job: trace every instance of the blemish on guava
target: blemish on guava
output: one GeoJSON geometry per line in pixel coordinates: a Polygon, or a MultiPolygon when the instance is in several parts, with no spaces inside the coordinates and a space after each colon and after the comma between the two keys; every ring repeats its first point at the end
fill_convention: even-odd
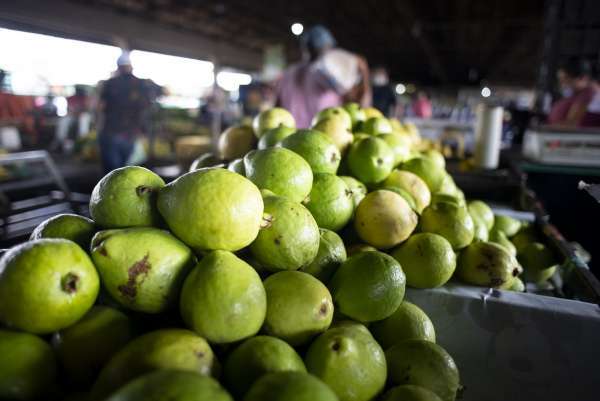
{"type": "Polygon", "coordinates": [[[79,281],[79,277],[74,273],[70,272],[61,278],[61,287],[63,291],[69,294],[74,294],[77,290],[78,285],[79,281]]]}
{"type": "Polygon", "coordinates": [[[279,236],[274,239],[274,243],[277,245],[280,245],[281,243],[281,237],[279,236]]]}
{"type": "Polygon", "coordinates": [[[338,342],[337,340],[332,343],[331,348],[333,351],[337,351],[340,350],[341,346],[339,342],[339,340],[338,342]]]}
{"type": "Polygon", "coordinates": [[[383,159],[381,158],[377,158],[376,161],[377,164],[379,165],[383,164],[383,159]]]}
{"type": "Polygon", "coordinates": [[[514,277],[518,276],[519,272],[519,269],[515,268],[514,270],[513,268],[512,274],[514,277]]]}
{"type": "Polygon", "coordinates": [[[124,296],[131,299],[135,298],[137,294],[137,276],[143,275],[142,279],[140,280],[139,284],[141,284],[147,275],[151,267],[151,266],[148,262],[149,255],[147,253],[142,259],[134,263],[128,270],[128,278],[127,283],[119,286],[118,287],[119,292],[124,296]]]}
{"type": "Polygon", "coordinates": [[[98,252],[103,256],[108,257],[108,253],[105,247],[104,246],[100,246],[98,249],[98,252]]]}
{"type": "Polygon", "coordinates": [[[323,302],[320,308],[319,309],[319,314],[323,316],[325,316],[329,310],[327,302],[323,302]]]}
{"type": "Polygon", "coordinates": [[[136,194],[139,196],[143,196],[143,195],[152,193],[154,190],[154,189],[148,186],[138,186],[136,189],[136,194]]]}
{"type": "Polygon", "coordinates": [[[202,351],[195,351],[195,355],[200,359],[202,359],[205,355],[206,354],[202,351]]]}
{"type": "Polygon", "coordinates": [[[267,213],[265,213],[262,218],[261,225],[260,223],[260,228],[269,228],[272,224],[274,220],[274,216],[271,215],[267,213]]]}

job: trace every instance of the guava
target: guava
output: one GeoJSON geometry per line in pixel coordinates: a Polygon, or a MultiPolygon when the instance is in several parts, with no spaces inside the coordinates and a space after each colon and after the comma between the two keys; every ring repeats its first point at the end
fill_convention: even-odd
{"type": "Polygon", "coordinates": [[[489,242],[497,243],[499,245],[503,246],[513,257],[517,257],[517,251],[515,246],[507,237],[504,232],[498,230],[492,229],[489,234],[489,242]]]}
{"type": "Polygon", "coordinates": [[[217,146],[219,157],[224,160],[231,160],[242,157],[256,146],[257,140],[251,127],[243,125],[236,125],[228,128],[220,135],[217,146]]]}
{"type": "Polygon", "coordinates": [[[367,108],[363,108],[363,110],[365,114],[366,119],[369,119],[375,117],[384,117],[381,111],[374,107],[365,107],[367,108]]]}
{"type": "Polygon", "coordinates": [[[36,227],[31,234],[29,240],[34,240],[44,238],[61,238],[70,240],[78,244],[83,250],[88,250],[90,245],[91,240],[96,231],[95,223],[90,219],[83,216],[72,214],[59,214],[45,220],[36,227]]]}
{"type": "Polygon", "coordinates": [[[391,191],[385,190],[377,190],[366,195],[357,208],[355,212],[354,226],[358,234],[362,240],[378,249],[389,249],[399,244],[407,239],[416,227],[418,219],[417,215],[410,207],[403,197],[391,191]]]}
{"type": "Polygon", "coordinates": [[[250,246],[250,250],[255,258],[262,266],[271,271],[286,270],[296,270],[310,263],[317,254],[319,246],[319,227],[310,212],[304,206],[279,196],[265,197],[265,213],[260,231],[256,239],[250,246]]]}
{"type": "Polygon", "coordinates": [[[264,331],[268,334],[282,339],[294,346],[305,344],[314,336],[326,330],[331,323],[333,315],[333,304],[330,292],[324,284],[313,276],[307,273],[295,271],[281,271],[270,276],[263,282],[267,296],[267,312],[264,324],[264,331]]]}
{"type": "Polygon", "coordinates": [[[458,257],[457,266],[457,274],[460,279],[469,284],[487,287],[500,288],[505,288],[510,287],[514,278],[522,272],[522,268],[514,257],[504,248],[497,244],[489,242],[474,242],[463,250],[458,257]]]}
{"type": "Polygon", "coordinates": [[[353,126],[352,118],[345,108],[341,107],[330,107],[323,109],[316,114],[311,125],[315,125],[321,121],[332,116],[340,117],[344,122],[346,129],[351,130],[353,126]]]}
{"type": "Polygon", "coordinates": [[[202,376],[215,376],[218,372],[219,366],[211,348],[205,339],[188,330],[180,329],[160,329],[143,335],[134,339],[116,353],[102,369],[92,389],[90,400],[95,401],[101,401],[123,385],[138,377],[156,370],[167,369],[172,369],[180,371],[189,371],[202,376]]]}
{"type": "Polygon", "coordinates": [[[261,335],[249,339],[245,341],[230,353],[224,365],[224,378],[228,388],[236,397],[241,398],[259,378],[267,374],[275,372],[288,371],[306,372],[306,368],[302,359],[294,349],[289,344],[282,340],[274,337],[261,335]]]}
{"type": "Polygon", "coordinates": [[[441,169],[445,169],[446,165],[444,156],[441,152],[435,149],[428,149],[422,152],[423,157],[429,158],[431,160],[441,169]]]}
{"type": "Polygon", "coordinates": [[[423,340],[408,340],[399,343],[385,351],[385,356],[387,361],[389,380],[392,384],[401,385],[410,384],[420,386],[430,390],[435,393],[444,401],[454,401],[460,384],[459,371],[452,357],[440,346],[432,342],[423,340]]]}
{"type": "Polygon", "coordinates": [[[296,153],[288,149],[282,148],[270,148],[262,150],[254,151],[247,154],[244,158],[244,162],[246,177],[253,182],[261,189],[268,189],[277,194],[287,198],[295,202],[302,202],[308,195],[312,187],[313,179],[313,174],[310,166],[306,160],[296,153]]]}
{"type": "Polygon", "coordinates": [[[529,244],[533,242],[538,242],[540,241],[536,232],[535,226],[532,224],[522,224],[522,226],[516,235],[513,236],[510,240],[516,248],[517,254],[529,244]]]}
{"type": "Polygon", "coordinates": [[[284,108],[275,107],[261,112],[254,118],[252,125],[255,134],[257,138],[261,138],[267,130],[281,126],[285,126],[291,128],[295,128],[296,126],[295,120],[292,114],[284,108]]]}
{"type": "Polygon", "coordinates": [[[137,166],[128,166],[113,170],[102,178],[93,189],[89,204],[90,214],[95,223],[104,228],[116,228],[138,226],[155,226],[160,225],[162,220],[156,206],[157,192],[166,185],[163,180],[155,173],[145,168],[137,166]]]}
{"type": "Polygon", "coordinates": [[[526,287],[522,280],[521,281],[520,277],[515,277],[511,285],[508,289],[508,290],[518,292],[524,292],[526,287]]]}
{"type": "Polygon", "coordinates": [[[15,246],[3,254],[0,260],[0,320],[5,326],[36,334],[47,334],[69,326],[78,321],[93,306],[99,291],[100,281],[94,265],[87,254],[74,242],[63,239],[39,239],[15,246]]]}
{"type": "Polygon", "coordinates": [[[375,251],[377,251],[377,249],[371,246],[366,244],[356,243],[357,244],[350,245],[347,249],[347,256],[349,257],[362,252],[375,251]]]}
{"type": "Polygon", "coordinates": [[[419,233],[412,236],[392,252],[392,256],[399,262],[406,276],[406,281],[409,286],[419,288],[435,288],[443,285],[450,279],[456,268],[456,256],[450,243],[443,237],[439,235],[431,233],[419,233]]]}
{"type": "Polygon", "coordinates": [[[394,387],[388,391],[384,394],[381,401],[441,401],[441,399],[433,392],[423,387],[412,385],[403,385],[394,387]]]}
{"type": "Polygon", "coordinates": [[[166,231],[153,228],[140,227],[140,228],[106,230],[98,233],[92,240],[92,259],[100,275],[104,287],[119,304],[131,310],[148,313],[161,313],[176,304],[183,281],[195,263],[195,258],[191,250],[182,242],[166,231]]]}
{"type": "Polygon", "coordinates": [[[456,196],[458,189],[458,188],[454,180],[451,175],[444,171],[443,178],[443,179],[437,191],[437,193],[442,194],[447,194],[452,196],[456,196]]]}
{"type": "Polygon", "coordinates": [[[340,151],[330,137],[316,130],[299,130],[294,134],[289,136],[281,141],[280,145],[284,148],[291,150],[304,158],[308,163],[314,173],[326,173],[335,174],[339,166],[341,158],[340,151]]]}
{"type": "Polygon", "coordinates": [[[126,315],[115,309],[105,306],[97,306],[93,307],[83,318],[73,325],[59,331],[53,335],[52,344],[63,368],[71,384],[79,388],[86,389],[90,387],[104,365],[109,361],[111,357],[133,338],[133,330],[132,323],[126,315]]]}
{"type": "Polygon", "coordinates": [[[352,197],[355,209],[364,197],[367,193],[367,189],[364,184],[353,177],[347,176],[339,176],[346,184],[352,193],[352,197]]]}
{"type": "Polygon", "coordinates": [[[350,102],[345,104],[342,106],[350,116],[352,123],[352,129],[356,129],[359,124],[366,120],[366,116],[364,111],[359,104],[354,102],[350,102]]]}
{"type": "Polygon", "coordinates": [[[386,350],[396,344],[406,340],[416,339],[434,342],[436,341],[434,325],[424,311],[416,305],[404,300],[394,313],[387,318],[373,323],[370,328],[372,334],[379,344],[386,350]]]}
{"type": "MultiPolygon", "coordinates": [[[[489,240],[489,232],[486,225],[485,224],[481,219],[481,218],[474,216],[470,213],[471,216],[474,224],[474,234],[473,241],[483,241],[485,242],[489,240]]],[[[490,241],[493,242],[495,241],[490,241]]]]}
{"type": "Polygon", "coordinates": [[[394,167],[394,153],[384,140],[376,137],[369,137],[352,144],[348,153],[348,166],[352,175],[365,184],[376,184],[386,179],[394,167]]]}
{"type": "Polygon", "coordinates": [[[492,210],[485,202],[478,200],[474,200],[469,202],[467,206],[470,214],[475,218],[479,218],[484,223],[488,230],[491,230],[494,225],[494,214],[492,210]]]}
{"type": "Polygon", "coordinates": [[[403,198],[408,204],[412,210],[417,211],[417,206],[415,201],[411,194],[407,191],[401,188],[392,186],[382,186],[380,189],[389,191],[394,192],[403,197],[403,198]]]}
{"type": "Polygon", "coordinates": [[[347,126],[347,120],[341,116],[332,115],[323,119],[313,126],[312,129],[325,133],[336,145],[343,155],[348,147],[349,147],[353,140],[353,136],[347,126]]]}
{"type": "Polygon", "coordinates": [[[238,158],[230,162],[227,167],[228,170],[241,175],[245,177],[245,172],[244,163],[242,158],[238,158]]]}
{"type": "Polygon", "coordinates": [[[305,206],[312,214],[319,227],[329,229],[335,231],[339,230],[347,224],[352,217],[354,210],[354,204],[351,191],[343,180],[334,174],[322,173],[318,173],[314,175],[313,185],[308,200],[304,202],[305,206]]]}
{"type": "Polygon", "coordinates": [[[552,250],[545,245],[539,242],[532,242],[519,251],[518,259],[524,269],[523,277],[528,282],[539,284],[549,279],[556,272],[557,260],[552,250]]]}
{"type": "Polygon", "coordinates": [[[393,130],[391,124],[387,118],[383,117],[372,117],[365,120],[361,126],[361,130],[366,133],[370,135],[391,134],[393,130]]]}
{"type": "Polygon", "coordinates": [[[224,161],[211,153],[206,153],[193,160],[190,166],[189,171],[190,172],[202,169],[216,166],[222,163],[224,161]]]}
{"type": "Polygon", "coordinates": [[[429,232],[438,234],[447,239],[455,250],[461,249],[467,246],[473,241],[475,228],[473,220],[469,214],[466,207],[447,202],[436,202],[427,207],[422,213],[420,221],[420,230],[423,232],[429,232]]]}
{"type": "Polygon", "coordinates": [[[158,193],[158,208],[172,232],[187,245],[198,250],[226,250],[235,251],[247,246],[256,238],[261,224],[264,205],[259,189],[249,180],[233,172],[219,168],[212,168],[188,173],[171,182],[158,193]]]}
{"type": "Polygon", "coordinates": [[[339,235],[333,231],[321,228],[320,230],[320,239],[318,251],[316,256],[310,264],[302,268],[303,271],[314,276],[322,282],[327,283],[339,266],[342,263],[346,260],[347,256],[345,247],[343,242],[339,235]]]}
{"type": "Polygon", "coordinates": [[[219,344],[235,342],[254,335],[259,331],[265,318],[267,301],[264,287],[258,274],[252,267],[232,253],[225,251],[213,251],[205,255],[185,280],[181,294],[180,303],[181,315],[188,326],[211,342],[219,344]]]}
{"type": "Polygon", "coordinates": [[[260,137],[257,148],[260,150],[275,146],[281,141],[287,137],[295,133],[296,129],[291,127],[283,126],[279,126],[268,130],[260,137]]]}
{"type": "Polygon", "coordinates": [[[393,170],[381,185],[384,187],[395,187],[403,189],[409,193],[413,198],[417,208],[417,212],[420,213],[431,203],[431,193],[426,183],[417,175],[407,171],[397,170],[393,170]]]}
{"type": "Polygon", "coordinates": [[[57,378],[57,363],[51,347],[42,339],[29,333],[17,332],[0,329],[0,377],[0,400],[43,400],[52,394],[57,378]]]}
{"type": "Polygon", "coordinates": [[[338,399],[333,391],[324,383],[316,377],[307,373],[301,372],[274,372],[263,376],[254,384],[244,398],[244,401],[338,401],[338,399]]]}
{"type": "Polygon", "coordinates": [[[195,373],[191,372],[176,370],[159,370],[146,374],[126,384],[105,400],[108,401],[163,401],[167,400],[188,401],[233,401],[233,399],[221,385],[213,378],[199,375],[195,373]]]}
{"type": "Polygon", "coordinates": [[[387,134],[380,134],[376,136],[385,141],[388,145],[394,154],[394,167],[407,160],[409,156],[410,152],[410,140],[406,137],[398,135],[391,133],[387,134]]]}
{"type": "Polygon", "coordinates": [[[401,165],[401,170],[412,172],[421,178],[427,185],[431,193],[435,193],[438,192],[445,178],[446,174],[445,170],[442,168],[431,159],[424,157],[416,157],[407,161],[401,165]]]}
{"type": "Polygon", "coordinates": [[[338,269],[333,276],[329,284],[335,307],[344,315],[363,323],[385,319],[394,313],[404,298],[406,278],[401,266],[395,259],[388,255],[377,251],[358,253],[348,258],[338,269]]]}
{"type": "Polygon", "coordinates": [[[501,215],[495,215],[493,229],[504,232],[505,235],[510,238],[517,234],[521,227],[521,223],[520,221],[509,216],[501,215]]]}
{"type": "Polygon", "coordinates": [[[332,328],[323,333],[310,345],[305,358],[306,367],[308,371],[318,377],[330,387],[336,394],[340,401],[367,401],[372,399],[383,390],[386,380],[387,370],[384,352],[365,327],[356,323],[351,323],[332,328]]]}
{"type": "MultiPolygon", "coordinates": [[[[437,193],[432,194],[431,199],[431,204],[439,202],[447,202],[456,204],[457,206],[461,206],[465,207],[466,206],[463,201],[463,199],[462,199],[457,196],[439,192],[437,193]]],[[[486,226],[484,224],[484,229],[488,230],[486,226]]],[[[469,214],[474,218],[473,214],[469,214]]]]}

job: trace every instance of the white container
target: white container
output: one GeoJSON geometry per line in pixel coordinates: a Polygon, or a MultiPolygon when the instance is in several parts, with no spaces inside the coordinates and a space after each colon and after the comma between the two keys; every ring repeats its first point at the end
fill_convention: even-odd
{"type": "Polygon", "coordinates": [[[523,155],[534,161],[541,163],[560,165],[581,166],[600,167],[600,133],[572,132],[551,132],[539,130],[528,130],[524,136],[523,147],[523,155]]]}
{"type": "Polygon", "coordinates": [[[475,147],[475,165],[480,168],[487,169],[494,169],[498,168],[501,145],[503,114],[503,108],[500,106],[492,106],[484,104],[480,104],[477,108],[476,126],[475,135],[476,142],[475,147]]]}

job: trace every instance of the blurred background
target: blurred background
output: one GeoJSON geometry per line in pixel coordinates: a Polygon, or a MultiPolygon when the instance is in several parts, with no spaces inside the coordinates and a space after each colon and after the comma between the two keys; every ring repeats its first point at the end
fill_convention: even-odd
{"type": "Polygon", "coordinates": [[[349,88],[338,101],[354,100],[414,126],[452,161],[449,168],[461,186],[487,198],[501,198],[505,185],[524,185],[541,199],[547,212],[566,237],[593,252],[595,232],[593,224],[600,217],[594,196],[577,188],[597,182],[600,175],[600,139],[594,127],[600,124],[600,98],[598,94],[598,63],[600,55],[600,4],[594,0],[517,0],[349,1],[301,1],[99,0],[0,1],[0,238],[6,245],[20,241],[38,223],[53,214],[70,211],[86,214],[86,205],[93,186],[113,163],[145,165],[169,180],[186,171],[193,160],[207,153],[215,153],[218,137],[228,127],[251,122],[256,113],[282,103],[282,77],[305,56],[306,42],[344,50],[318,64],[343,81],[358,81],[356,94],[349,88]],[[483,168],[472,161],[478,124],[484,116],[483,105],[488,109],[501,107],[501,156],[498,166],[483,168]],[[129,144],[101,144],[99,132],[126,126],[137,134],[129,144]],[[120,161],[102,159],[102,148],[123,153],[120,161]],[[306,37],[315,25],[324,29],[318,36],[306,37]],[[345,70],[354,63],[358,65],[358,78],[345,70]]]}

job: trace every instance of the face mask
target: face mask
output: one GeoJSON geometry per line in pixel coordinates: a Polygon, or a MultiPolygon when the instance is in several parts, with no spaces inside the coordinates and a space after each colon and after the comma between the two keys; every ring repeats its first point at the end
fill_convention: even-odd
{"type": "Polygon", "coordinates": [[[380,74],[373,76],[373,84],[379,86],[386,85],[388,82],[387,76],[380,74]]]}
{"type": "Polygon", "coordinates": [[[573,96],[573,89],[570,87],[564,87],[562,88],[561,89],[561,93],[562,97],[570,97],[572,94],[573,96]]]}

